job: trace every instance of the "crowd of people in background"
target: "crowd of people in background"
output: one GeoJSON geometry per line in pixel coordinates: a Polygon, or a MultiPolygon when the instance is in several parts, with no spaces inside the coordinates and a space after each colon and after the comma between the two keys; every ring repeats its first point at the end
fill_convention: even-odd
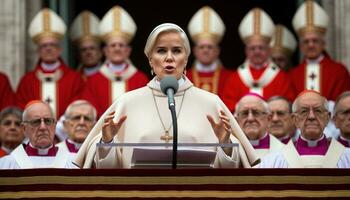
{"type": "MultiPolygon", "coordinates": [[[[123,8],[117,5],[110,9],[101,20],[90,11],[83,11],[74,20],[69,29],[69,36],[79,51],[79,66],[75,71],[62,60],[60,41],[67,32],[66,24],[55,12],[47,8],[42,9],[31,21],[28,32],[37,47],[38,61],[34,70],[27,73],[22,77],[16,91],[12,91],[7,75],[0,73],[0,158],[0,169],[46,168],[123,167],[127,168],[130,163],[130,152],[117,152],[111,156],[109,151],[104,152],[96,159],[95,143],[109,143],[118,141],[137,142],[144,140],[156,142],[169,142],[171,136],[165,135],[168,139],[154,139],[154,135],[140,135],[140,125],[153,131],[158,129],[147,125],[161,122],[158,128],[169,134],[171,128],[164,125],[161,115],[166,111],[156,105],[163,99],[158,82],[167,74],[175,75],[180,87],[177,100],[178,113],[185,119],[179,119],[179,125],[192,122],[194,127],[179,127],[186,133],[198,129],[202,135],[186,135],[199,142],[240,143],[240,161],[235,160],[232,151],[224,148],[217,151],[216,167],[304,168],[309,167],[350,168],[350,74],[345,66],[331,58],[325,48],[325,36],[329,19],[327,14],[319,4],[311,0],[307,0],[297,10],[291,22],[298,39],[283,24],[275,24],[269,15],[260,8],[253,8],[243,18],[238,28],[239,35],[244,44],[245,60],[236,70],[227,70],[220,60],[220,42],[226,31],[224,22],[218,13],[209,6],[204,6],[195,13],[189,22],[187,29],[194,46],[190,47],[186,33],[175,24],[162,24],[152,31],[145,47],[145,53],[148,58],[152,79],[138,69],[129,58],[132,51],[130,44],[137,30],[136,24],[130,14],[123,8]],[[299,65],[292,66],[291,57],[298,46],[303,57],[299,65]],[[157,112],[151,111],[148,99],[155,104],[157,112]],[[194,63],[187,63],[191,51],[195,58],[194,63]],[[153,100],[144,88],[151,88],[153,100]],[[136,113],[136,106],[146,110],[136,113]],[[107,132],[108,128],[115,129],[115,134],[107,132]],[[160,68],[162,60],[168,64],[160,68]],[[188,106],[192,100],[194,106],[188,106]],[[189,89],[194,86],[199,90],[189,89]]],[[[180,132],[180,141],[189,142],[181,136],[180,132]]]]}

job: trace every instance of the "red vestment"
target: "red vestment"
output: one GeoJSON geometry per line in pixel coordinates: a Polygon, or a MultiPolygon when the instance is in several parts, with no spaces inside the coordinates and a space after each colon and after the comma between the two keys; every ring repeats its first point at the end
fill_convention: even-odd
{"type": "Polygon", "coordinates": [[[79,73],[78,73],[71,69],[60,59],[60,66],[56,70],[49,72],[44,70],[41,66],[40,61],[38,63],[34,71],[29,72],[22,77],[16,92],[17,102],[19,107],[23,109],[28,102],[32,100],[42,100],[50,103],[50,99],[43,99],[42,92],[42,88],[44,84],[44,80],[41,79],[39,74],[46,74],[48,75],[60,72],[57,80],[55,86],[56,90],[55,94],[56,101],[54,110],[56,110],[56,115],[57,119],[64,113],[66,108],[81,92],[84,86],[84,83],[79,73]]]}
{"type": "MultiPolygon", "coordinates": [[[[284,97],[291,101],[293,101],[296,95],[294,87],[290,79],[287,74],[276,66],[274,66],[273,70],[277,70],[275,76],[265,87],[261,87],[262,94],[260,95],[267,99],[276,95],[284,97]]],[[[241,78],[239,74],[237,69],[228,79],[225,85],[223,96],[223,100],[227,107],[233,112],[236,104],[240,99],[242,97],[248,93],[251,92],[251,88],[247,86],[241,78]]],[[[249,67],[250,73],[254,81],[258,81],[260,79],[267,67],[264,67],[260,69],[256,69],[250,66],[249,67]]]]}
{"type": "MultiPolygon", "coordinates": [[[[348,71],[345,66],[331,59],[326,53],[324,57],[319,63],[320,67],[320,72],[319,76],[320,84],[320,91],[321,95],[325,97],[329,100],[335,100],[339,94],[345,91],[350,90],[350,76],[348,71]]],[[[301,92],[305,89],[312,89],[310,88],[306,88],[306,79],[311,77],[306,77],[306,69],[307,63],[305,59],[304,61],[297,66],[291,69],[290,73],[292,81],[295,86],[297,93],[301,92]]]]}
{"type": "MultiPolygon", "coordinates": [[[[118,82],[125,82],[125,87],[122,92],[122,93],[136,89],[145,86],[149,81],[147,76],[143,73],[135,68],[134,66],[130,65],[127,68],[127,69],[120,74],[112,74],[114,73],[109,71],[105,63],[101,68],[99,72],[91,76],[87,81],[84,89],[80,97],[87,100],[94,105],[97,110],[99,118],[112,103],[116,99],[113,99],[112,88],[113,83],[118,82]],[[109,72],[109,74],[105,73],[109,72]]],[[[122,94],[116,94],[119,96],[122,94]]]]}
{"type": "Polygon", "coordinates": [[[233,72],[229,70],[222,66],[220,66],[213,72],[199,72],[193,67],[189,70],[188,71],[186,75],[191,81],[195,86],[208,91],[212,93],[216,94],[221,98],[222,98],[223,90],[224,90],[224,86],[228,78],[233,72]]]}

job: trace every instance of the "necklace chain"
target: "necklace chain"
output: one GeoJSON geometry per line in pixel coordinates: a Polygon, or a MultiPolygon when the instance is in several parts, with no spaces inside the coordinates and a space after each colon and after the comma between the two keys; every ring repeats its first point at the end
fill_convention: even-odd
{"type": "MultiPolygon", "coordinates": [[[[161,123],[166,135],[169,134],[169,130],[170,130],[173,124],[171,123],[168,129],[166,129],[165,125],[161,117],[160,113],[156,100],[153,88],[152,90],[152,94],[155,105],[157,112],[159,118],[161,123]]],[[[180,106],[177,114],[177,118],[178,118],[180,114],[180,110],[181,111],[185,96],[185,90],[180,104],[180,106]]]]}

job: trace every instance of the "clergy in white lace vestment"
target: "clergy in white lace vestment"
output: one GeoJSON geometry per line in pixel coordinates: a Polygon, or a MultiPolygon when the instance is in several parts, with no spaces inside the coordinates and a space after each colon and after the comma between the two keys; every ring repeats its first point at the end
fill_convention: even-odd
{"type": "Polygon", "coordinates": [[[93,166],[100,168],[130,168],[133,148],[105,148],[100,151],[96,151],[96,143],[168,143],[173,141],[173,130],[171,116],[168,106],[168,97],[162,93],[160,87],[160,80],[167,76],[171,76],[177,79],[179,88],[175,95],[178,130],[178,143],[239,143],[239,153],[230,147],[226,148],[216,147],[210,149],[216,152],[214,167],[234,168],[242,166],[249,167],[257,164],[259,160],[252,147],[230,112],[217,95],[205,91],[194,86],[184,74],[190,51],[189,41],[184,31],[175,24],[166,23],[158,26],[153,30],[148,38],[144,51],[149,60],[150,65],[156,76],[144,87],[124,94],[112,104],[97,123],[86,139],[79,151],[75,163],[82,168],[89,168],[93,166]]]}
{"type": "Polygon", "coordinates": [[[26,107],[23,113],[22,129],[30,141],[26,144],[21,144],[8,155],[0,159],[0,169],[18,169],[41,168],[70,168],[74,166],[68,160],[68,155],[63,151],[53,144],[54,141],[56,121],[52,110],[48,104],[37,100],[29,103],[26,107]]]}
{"type": "Polygon", "coordinates": [[[292,107],[293,115],[293,120],[297,128],[300,128],[301,134],[298,139],[294,142],[291,139],[289,142],[280,152],[271,154],[263,158],[260,167],[265,168],[350,168],[350,149],[346,148],[335,139],[332,138],[328,139],[323,132],[330,118],[330,114],[327,109],[328,107],[328,103],[326,99],[317,92],[310,90],[306,90],[299,94],[295,100],[292,107]]]}
{"type": "Polygon", "coordinates": [[[88,101],[84,100],[76,100],[69,105],[66,110],[65,114],[65,118],[63,122],[64,129],[67,134],[67,139],[56,145],[66,152],[73,161],[77,153],[82,144],[93,127],[96,121],[97,112],[95,108],[88,101]]]}

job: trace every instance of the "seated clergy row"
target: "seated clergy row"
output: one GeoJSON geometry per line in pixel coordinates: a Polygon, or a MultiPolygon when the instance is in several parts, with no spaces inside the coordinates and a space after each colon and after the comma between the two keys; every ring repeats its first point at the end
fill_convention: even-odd
{"type": "MultiPolygon", "coordinates": [[[[278,25],[276,26],[270,16],[260,8],[255,8],[249,11],[243,18],[238,28],[239,34],[245,46],[246,59],[235,71],[227,70],[219,59],[220,53],[219,44],[225,33],[226,29],[225,25],[219,14],[209,7],[205,6],[197,11],[190,20],[188,26],[188,31],[194,43],[193,52],[195,60],[190,69],[185,71],[188,78],[196,86],[216,94],[220,97],[232,113],[239,99],[249,92],[257,93],[266,99],[276,95],[285,97],[290,101],[294,100],[296,94],[306,89],[316,90],[329,100],[335,100],[338,95],[344,91],[350,90],[350,78],[349,74],[344,66],[332,60],[326,52],[324,38],[328,21],[328,16],[319,4],[312,1],[306,1],[298,9],[293,18],[293,27],[298,35],[300,49],[304,58],[300,65],[291,69],[288,73],[283,70],[282,63],[279,67],[275,64],[283,59],[280,50],[286,54],[290,54],[297,45],[292,33],[278,25]],[[331,73],[335,76],[323,76],[331,73]],[[271,62],[274,57],[276,62],[271,62]]],[[[145,86],[149,78],[134,66],[129,58],[131,51],[130,43],[135,35],[137,28],[135,21],[125,9],[119,6],[115,6],[108,11],[100,21],[93,13],[85,11],[77,16],[70,27],[70,35],[79,52],[80,62],[78,73],[70,69],[61,58],[60,40],[66,32],[66,26],[61,18],[50,9],[43,9],[33,19],[29,27],[29,34],[38,47],[39,60],[34,70],[23,76],[17,89],[15,100],[11,100],[10,95],[11,91],[10,87],[4,87],[4,93],[9,94],[5,106],[15,102],[22,109],[31,100],[39,99],[50,104],[57,118],[62,116],[67,106],[76,99],[86,99],[96,107],[98,117],[123,93],[145,86]],[[101,42],[105,44],[102,50],[106,60],[102,62],[101,42]]],[[[0,75],[0,84],[8,85],[8,81],[0,75]]]]}
{"type": "MultiPolygon", "coordinates": [[[[302,92],[293,103],[292,112],[292,119],[296,127],[300,129],[300,134],[294,143],[291,139],[286,146],[268,133],[269,128],[280,140],[289,135],[278,136],[278,122],[268,125],[268,121],[286,114],[277,109],[273,110],[277,99],[271,99],[267,104],[259,94],[251,93],[242,97],[238,102],[235,109],[235,118],[218,96],[198,88],[193,85],[184,72],[191,51],[188,38],[183,30],[175,24],[167,23],[158,26],[152,31],[147,40],[144,53],[148,58],[151,69],[155,74],[154,78],[145,86],[122,95],[107,109],[86,137],[96,118],[96,112],[87,101],[79,101],[69,106],[65,113],[64,127],[70,136],[63,144],[55,145],[53,141],[56,123],[56,117],[48,104],[41,101],[35,101],[28,104],[24,111],[22,125],[24,133],[29,138],[29,143],[17,147],[11,154],[0,159],[0,168],[31,168],[35,167],[88,168],[92,167],[103,168],[130,168],[132,149],[114,148],[105,147],[97,152],[96,143],[137,143],[146,142],[167,143],[173,140],[171,133],[173,129],[166,96],[160,91],[160,81],[165,77],[169,76],[177,79],[179,88],[175,95],[176,111],[178,122],[179,143],[239,143],[239,151],[226,147],[209,148],[217,152],[214,167],[221,168],[254,167],[349,167],[349,150],[333,139],[328,140],[323,133],[324,128],[330,118],[328,110],[327,100],[317,92],[313,91],[302,92]],[[73,153],[81,145],[77,155],[71,155],[68,151],[73,153]],[[330,157],[332,162],[324,161],[330,157]],[[287,157],[283,152],[290,153],[287,157]]],[[[339,119],[349,119],[348,96],[345,92],[336,103],[335,121],[339,119]]],[[[345,120],[335,123],[340,127],[346,127],[345,120]]],[[[294,127],[288,127],[288,133],[292,138],[294,127]]]]}
{"type": "Polygon", "coordinates": [[[47,103],[39,101],[34,101],[28,104],[22,115],[17,115],[14,117],[16,113],[6,116],[10,109],[4,111],[0,114],[1,118],[1,127],[0,131],[2,144],[1,149],[8,149],[9,154],[0,159],[0,169],[15,169],[38,168],[75,168],[72,162],[75,158],[75,156],[86,137],[95,123],[97,114],[95,108],[88,102],[84,100],[77,100],[69,105],[65,113],[64,128],[67,134],[67,139],[58,144],[54,144],[56,120],[52,110],[47,103]],[[23,141],[24,136],[27,136],[27,141],[23,141]]]}

